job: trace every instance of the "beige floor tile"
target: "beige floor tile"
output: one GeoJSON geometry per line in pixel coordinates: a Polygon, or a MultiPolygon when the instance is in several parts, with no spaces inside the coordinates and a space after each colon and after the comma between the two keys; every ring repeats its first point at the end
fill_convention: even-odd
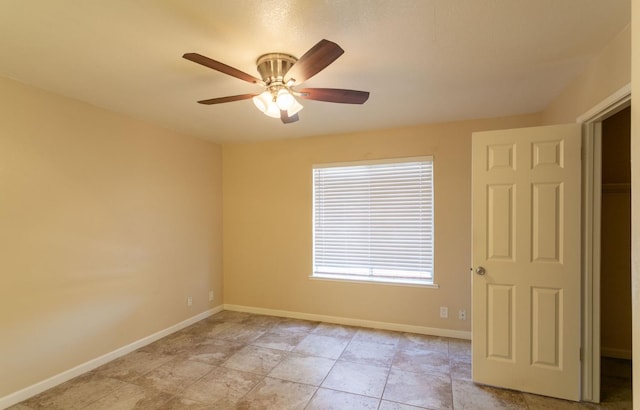
{"type": "Polygon", "coordinates": [[[225,407],[232,407],[248,392],[263,379],[263,376],[222,367],[216,367],[208,374],[184,390],[180,395],[181,397],[199,402],[208,404],[216,408],[225,407]]]}
{"type": "Polygon", "coordinates": [[[213,338],[221,339],[241,343],[250,343],[264,334],[266,330],[264,329],[251,326],[239,323],[223,323],[208,332],[207,336],[213,338]]]}
{"type": "MultiPolygon", "coordinates": [[[[192,400],[180,397],[175,397],[158,408],[158,410],[212,410],[211,406],[208,404],[202,403],[192,400]]],[[[220,407],[215,410],[233,410],[236,406],[232,406],[227,408],[220,407]]]]}
{"type": "Polygon", "coordinates": [[[385,344],[394,345],[394,346],[398,344],[401,334],[397,332],[375,329],[371,329],[359,328],[352,340],[355,341],[369,342],[385,344]]]}
{"type": "Polygon", "coordinates": [[[68,410],[80,409],[86,406],[92,402],[100,399],[119,388],[128,384],[120,380],[105,377],[92,373],[88,373],[71,380],[44,392],[26,401],[24,404],[35,409],[68,410]]]}
{"type": "Polygon", "coordinates": [[[385,367],[389,367],[393,359],[396,348],[394,345],[370,342],[352,340],[344,351],[340,357],[340,360],[348,361],[385,367]]]}
{"type": "Polygon", "coordinates": [[[471,343],[469,340],[457,339],[449,338],[449,354],[452,355],[466,357],[471,358],[471,343]]]}
{"type": "Polygon", "coordinates": [[[224,310],[204,320],[208,322],[216,323],[217,322],[223,322],[232,323],[230,322],[240,323],[254,315],[249,313],[232,311],[230,310],[224,310]]]}
{"type": "Polygon", "coordinates": [[[581,403],[562,400],[547,397],[525,393],[522,393],[529,410],[593,410],[599,407],[589,403],[581,403]]]}
{"type": "Polygon", "coordinates": [[[176,333],[159,340],[144,347],[138,350],[159,355],[177,355],[186,352],[194,345],[200,342],[204,337],[204,335],[195,335],[186,333],[176,333]]]}
{"type": "Polygon", "coordinates": [[[267,330],[273,326],[274,324],[278,323],[280,319],[272,316],[260,315],[251,315],[241,320],[241,323],[255,328],[261,328],[267,330]]]}
{"type": "Polygon", "coordinates": [[[399,340],[398,347],[399,349],[408,350],[414,349],[435,351],[448,354],[449,348],[448,338],[426,335],[422,335],[407,333],[402,333],[399,340]]]}
{"type": "Polygon", "coordinates": [[[382,400],[378,409],[379,410],[417,410],[422,409],[424,408],[394,402],[382,400]]]}
{"type": "Polygon", "coordinates": [[[211,325],[206,319],[197,322],[176,332],[175,334],[188,334],[200,336],[205,334],[207,330],[211,325]]]}
{"type": "Polygon", "coordinates": [[[245,346],[243,343],[221,339],[206,339],[195,345],[189,350],[179,356],[180,358],[197,361],[213,365],[220,365],[235,353],[245,346]]]}
{"type": "Polygon", "coordinates": [[[285,358],[269,373],[269,377],[317,386],[321,384],[329,372],[335,364],[335,360],[326,358],[296,354],[291,354],[285,358]]]}
{"type": "Polygon", "coordinates": [[[286,357],[288,352],[248,345],[235,353],[227,360],[223,364],[224,367],[242,371],[265,375],[269,373],[272,369],[286,357]]]}
{"type": "Polygon", "coordinates": [[[173,359],[174,356],[165,355],[140,351],[135,351],[106,364],[94,370],[93,372],[102,376],[116,378],[125,381],[132,381],[165,363],[173,359]]]}
{"type": "Polygon", "coordinates": [[[253,345],[273,349],[289,351],[293,350],[308,334],[304,333],[283,331],[269,331],[258,338],[251,343],[253,345]]]}
{"type": "Polygon", "coordinates": [[[313,331],[319,324],[319,322],[315,322],[303,320],[283,318],[277,322],[272,325],[271,330],[274,331],[281,331],[296,332],[309,333],[313,331]]]}
{"type": "Polygon", "coordinates": [[[450,357],[450,373],[452,379],[471,380],[472,375],[471,370],[471,362],[466,360],[459,360],[458,357],[450,357]]]}
{"type": "Polygon", "coordinates": [[[528,408],[522,393],[509,390],[498,389],[486,386],[478,385],[470,381],[460,380],[452,380],[454,409],[494,410],[505,409],[513,410],[520,409],[526,410],[528,408]]]}
{"type": "Polygon", "coordinates": [[[339,358],[349,343],[349,339],[339,337],[327,336],[315,334],[309,334],[298,344],[294,351],[299,353],[335,359],[339,358]]]}
{"type": "Polygon", "coordinates": [[[127,410],[138,409],[142,410],[158,408],[173,397],[169,394],[153,389],[143,387],[132,384],[129,384],[116,390],[99,400],[94,402],[83,408],[87,410],[127,410]]]}
{"type": "Polygon", "coordinates": [[[195,361],[175,359],[155,369],[141,377],[135,380],[136,385],[152,388],[172,394],[179,394],[186,388],[211,371],[214,367],[207,364],[195,361]]]}
{"type": "Polygon", "coordinates": [[[347,326],[335,324],[325,323],[321,323],[311,332],[316,335],[346,338],[350,339],[354,336],[358,329],[354,327],[347,326]]]}
{"type": "Polygon", "coordinates": [[[453,409],[453,403],[450,378],[440,374],[420,374],[396,369],[392,369],[389,375],[387,383],[383,395],[383,399],[395,402],[422,407],[437,409],[453,409]]]}
{"type": "Polygon", "coordinates": [[[392,363],[393,367],[403,370],[408,371],[427,374],[436,373],[449,376],[450,372],[450,365],[449,356],[445,353],[428,350],[401,350],[403,349],[397,351],[392,363]]]}
{"type": "Polygon", "coordinates": [[[17,404],[7,408],[7,410],[33,410],[33,408],[28,406],[27,405],[22,403],[19,403],[17,404]]]}
{"type": "Polygon", "coordinates": [[[326,388],[378,398],[382,396],[388,373],[388,368],[343,361],[337,361],[321,386],[326,388]]]}
{"type": "Polygon", "coordinates": [[[309,404],[304,410],[378,410],[379,400],[375,398],[321,388],[316,393],[309,404]]]}
{"type": "Polygon", "coordinates": [[[236,326],[241,325],[241,323],[220,321],[209,321],[206,318],[205,321],[201,321],[206,324],[202,327],[202,334],[207,338],[214,338],[218,335],[222,333],[227,329],[230,329],[236,326]]]}
{"type": "Polygon", "coordinates": [[[237,405],[237,409],[274,410],[303,410],[316,391],[316,387],[267,377],[262,381],[241,400],[237,405]]]}
{"type": "Polygon", "coordinates": [[[460,362],[465,362],[471,364],[472,360],[471,355],[468,355],[464,353],[455,353],[449,352],[449,357],[451,361],[460,362]]]}

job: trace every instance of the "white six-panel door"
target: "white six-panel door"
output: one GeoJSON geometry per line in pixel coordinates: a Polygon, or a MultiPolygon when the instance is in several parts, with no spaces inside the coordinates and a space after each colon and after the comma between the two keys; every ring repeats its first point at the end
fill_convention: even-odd
{"type": "Polygon", "coordinates": [[[573,400],[580,398],[580,181],[580,129],[575,124],[473,133],[473,231],[472,318],[472,373],[474,382],[573,400]]]}

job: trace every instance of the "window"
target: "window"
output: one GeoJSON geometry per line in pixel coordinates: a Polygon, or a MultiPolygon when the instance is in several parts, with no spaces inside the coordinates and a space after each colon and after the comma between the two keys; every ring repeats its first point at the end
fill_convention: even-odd
{"type": "Polygon", "coordinates": [[[433,162],[431,156],[397,161],[366,162],[313,166],[313,225],[313,277],[345,279],[433,284],[433,162]]]}

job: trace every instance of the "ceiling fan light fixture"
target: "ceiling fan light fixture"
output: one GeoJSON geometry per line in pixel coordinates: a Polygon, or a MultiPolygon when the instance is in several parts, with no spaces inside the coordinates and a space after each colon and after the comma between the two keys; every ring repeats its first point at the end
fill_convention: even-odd
{"type": "Polygon", "coordinates": [[[260,111],[264,113],[267,109],[270,96],[269,92],[264,92],[252,98],[254,104],[260,111]]]}
{"type": "Polygon", "coordinates": [[[254,105],[262,112],[266,115],[273,118],[280,118],[280,110],[278,106],[274,100],[272,95],[270,91],[266,91],[254,97],[253,98],[254,105]]]}
{"type": "Polygon", "coordinates": [[[272,102],[264,113],[266,115],[273,118],[279,118],[281,117],[279,108],[278,108],[276,104],[272,102]]]}
{"type": "Polygon", "coordinates": [[[252,98],[254,104],[261,112],[270,117],[281,119],[281,110],[287,111],[288,116],[291,117],[300,111],[304,107],[285,89],[281,89],[275,99],[270,91],[266,91],[252,98]],[[287,105],[282,105],[283,101],[287,105]]]}
{"type": "Polygon", "coordinates": [[[291,117],[299,112],[304,108],[302,104],[301,104],[294,98],[291,106],[287,111],[289,117],[291,117]]]}
{"type": "Polygon", "coordinates": [[[279,109],[284,110],[288,110],[294,105],[295,99],[293,95],[285,88],[281,88],[277,93],[276,98],[276,103],[279,109]]]}

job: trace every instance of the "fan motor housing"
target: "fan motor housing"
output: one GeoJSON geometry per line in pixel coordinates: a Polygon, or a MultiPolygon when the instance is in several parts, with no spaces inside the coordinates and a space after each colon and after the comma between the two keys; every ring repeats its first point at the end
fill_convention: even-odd
{"type": "Polygon", "coordinates": [[[295,63],[297,59],[291,55],[279,53],[271,53],[260,56],[257,60],[257,69],[267,86],[273,83],[284,83],[284,77],[289,70],[295,63]]]}

